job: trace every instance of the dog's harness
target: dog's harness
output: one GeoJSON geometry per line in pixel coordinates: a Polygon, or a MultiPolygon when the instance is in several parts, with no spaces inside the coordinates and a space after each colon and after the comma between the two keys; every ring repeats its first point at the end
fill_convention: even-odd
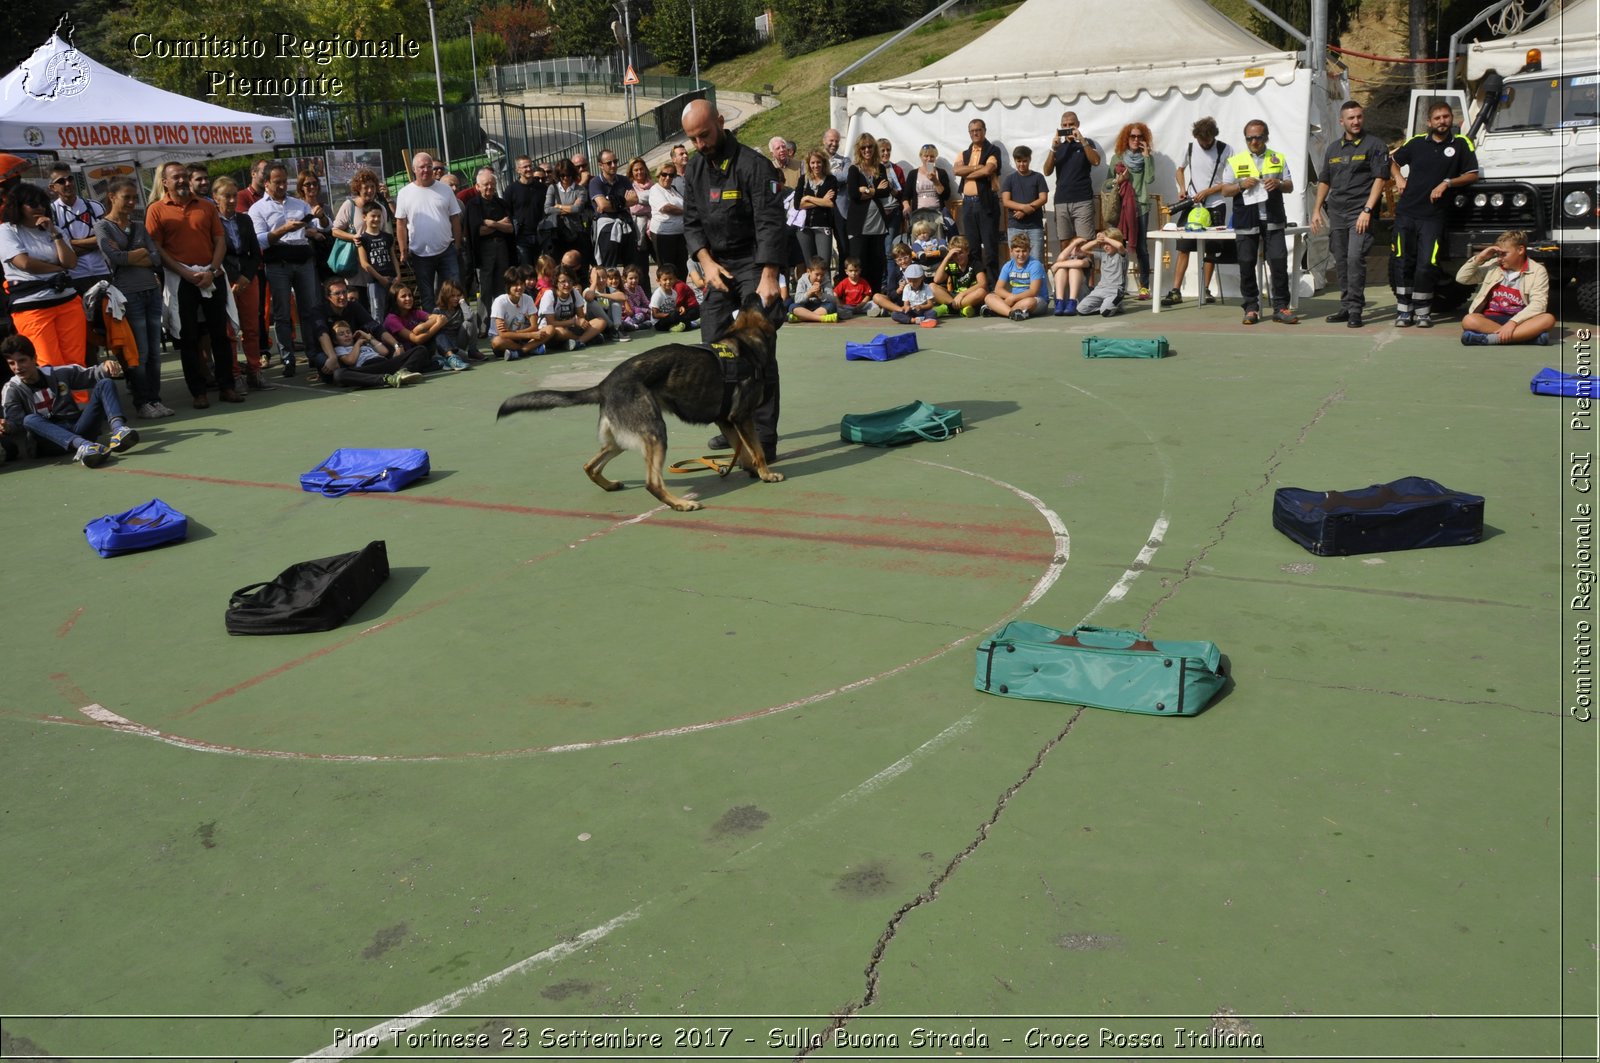
{"type": "Polygon", "coordinates": [[[726,420],[736,405],[743,388],[753,386],[759,391],[764,383],[762,368],[756,359],[742,355],[734,345],[725,341],[716,341],[704,346],[717,357],[722,372],[723,384],[723,393],[718,420],[726,420]]]}

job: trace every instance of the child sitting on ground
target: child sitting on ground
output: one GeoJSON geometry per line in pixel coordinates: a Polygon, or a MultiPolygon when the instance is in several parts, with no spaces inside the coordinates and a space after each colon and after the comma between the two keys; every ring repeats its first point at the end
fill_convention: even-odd
{"type": "Polygon", "coordinates": [[[1056,316],[1089,315],[1098,312],[1105,318],[1119,314],[1126,283],[1127,267],[1126,248],[1121,231],[1115,227],[1109,227],[1090,239],[1076,238],[1064,248],[1052,268],[1056,271],[1056,316]],[[1098,267],[1098,280],[1088,294],[1078,299],[1077,294],[1085,286],[1089,270],[1098,267]]]}
{"type": "Polygon", "coordinates": [[[444,318],[444,323],[434,340],[435,345],[446,361],[446,367],[455,370],[469,367],[468,362],[479,362],[487,360],[477,349],[479,324],[469,312],[464,293],[456,281],[446,280],[440,283],[436,299],[438,311],[444,318]]]}
{"type": "Polygon", "coordinates": [[[585,316],[586,302],[576,287],[573,275],[564,269],[557,274],[554,290],[543,293],[538,304],[538,325],[545,333],[546,344],[564,342],[568,351],[580,350],[603,335],[606,323],[602,318],[585,316]]]}
{"type": "Polygon", "coordinates": [[[627,301],[623,313],[621,327],[624,332],[628,332],[649,327],[653,322],[650,306],[650,293],[643,283],[643,275],[638,267],[628,267],[622,288],[627,301]]]}
{"type": "Polygon", "coordinates": [[[845,262],[845,276],[834,288],[837,304],[837,312],[841,319],[864,314],[871,304],[872,286],[862,278],[862,269],[860,261],[855,258],[847,258],[845,262]]]}
{"type": "Polygon", "coordinates": [[[882,293],[874,298],[888,310],[892,319],[901,324],[917,323],[923,327],[933,327],[937,325],[938,310],[943,309],[935,300],[933,289],[926,283],[924,267],[914,262],[906,266],[898,302],[888,300],[882,293]]]}
{"type": "Polygon", "coordinates": [[[690,286],[678,277],[675,267],[666,264],[659,267],[657,275],[658,287],[651,300],[651,311],[656,332],[684,333],[699,318],[699,301],[690,286]]]}
{"type": "Polygon", "coordinates": [[[825,262],[819,257],[814,257],[810,262],[807,272],[800,277],[796,285],[794,299],[790,306],[790,320],[827,323],[836,323],[840,320],[835,294],[829,289],[825,276],[825,262]]]}
{"type": "Polygon", "coordinates": [[[903,287],[904,271],[915,259],[909,245],[902,241],[897,241],[891,249],[882,284],[867,311],[868,316],[886,316],[892,313],[891,305],[895,302],[890,293],[897,296],[903,287]]]}
{"type": "Polygon", "coordinates": [[[590,312],[603,318],[607,324],[606,331],[608,335],[616,337],[620,343],[631,339],[620,330],[628,298],[623,292],[620,270],[597,266],[592,268],[590,284],[583,294],[590,312]]]}
{"type": "Polygon", "coordinates": [[[514,266],[505,271],[504,278],[508,291],[495,298],[490,311],[490,332],[491,348],[508,361],[520,359],[524,354],[545,354],[545,344],[549,337],[548,332],[535,324],[536,307],[533,297],[527,293],[530,271],[525,267],[514,266]]]}
{"type": "Polygon", "coordinates": [[[965,317],[976,317],[988,293],[988,277],[971,256],[970,244],[965,237],[957,236],[950,240],[948,251],[935,273],[938,281],[934,285],[936,301],[947,303],[953,311],[965,317]]]}
{"type": "Polygon", "coordinates": [[[1001,267],[996,289],[985,298],[984,306],[987,311],[997,316],[1005,316],[1014,321],[1022,321],[1043,310],[1045,270],[1040,261],[1032,256],[1032,241],[1026,233],[1019,233],[1010,240],[1011,258],[1001,267]]]}
{"type": "Polygon", "coordinates": [[[386,354],[387,345],[364,331],[354,331],[348,322],[336,318],[330,329],[336,366],[334,382],[347,387],[372,387],[385,386],[397,388],[415,383],[423,378],[419,370],[432,356],[426,347],[414,347],[409,355],[398,353],[386,354]]]}

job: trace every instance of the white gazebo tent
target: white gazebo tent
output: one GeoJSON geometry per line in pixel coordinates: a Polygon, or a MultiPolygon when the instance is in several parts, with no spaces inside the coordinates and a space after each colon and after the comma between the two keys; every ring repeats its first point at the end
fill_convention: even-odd
{"type": "MultiPolygon", "coordinates": [[[[1152,129],[1157,167],[1155,187],[1168,203],[1176,197],[1175,175],[1195,121],[1206,115],[1216,118],[1224,142],[1239,151],[1244,123],[1259,118],[1269,123],[1272,147],[1286,156],[1297,185],[1287,204],[1291,221],[1305,217],[1309,140],[1323,108],[1313,105],[1310,74],[1295,52],[1278,51],[1201,0],[1121,0],[1110,6],[1088,7],[1063,0],[1028,0],[987,34],[946,57],[903,78],[848,87],[845,110],[849,133],[844,151],[862,131],[892,139],[898,160],[912,161],[921,143],[936,144],[945,163],[967,142],[966,125],[972,117],[983,117],[991,140],[1002,146],[1008,171],[1012,147],[1030,145],[1038,170],[1064,109],[1077,112],[1084,132],[1109,153],[1123,124],[1142,120],[1152,129]]],[[[1104,165],[1095,172],[1097,186],[1104,176],[1104,165]]]]}
{"type": "Polygon", "coordinates": [[[150,86],[96,62],[55,35],[0,82],[0,150],[23,153],[54,151],[63,159],[78,163],[130,159],[145,168],[167,162],[261,153],[294,142],[290,119],[243,113],[150,86]]]}

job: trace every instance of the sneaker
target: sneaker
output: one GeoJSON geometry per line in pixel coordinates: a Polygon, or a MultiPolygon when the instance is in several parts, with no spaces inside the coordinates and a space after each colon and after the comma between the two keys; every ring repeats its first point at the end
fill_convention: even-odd
{"type": "Polygon", "coordinates": [[[232,388],[226,388],[219,391],[219,400],[226,403],[243,403],[246,399],[232,388]]]}
{"type": "Polygon", "coordinates": [[[1415,325],[1419,328],[1429,329],[1433,327],[1433,321],[1430,314],[1417,314],[1415,317],[1415,325]]]}
{"type": "Polygon", "coordinates": [[[127,450],[140,441],[139,432],[130,426],[125,425],[114,431],[110,438],[110,449],[119,453],[127,450]]]}
{"type": "Polygon", "coordinates": [[[881,306],[874,302],[868,304],[865,316],[872,317],[880,317],[887,316],[887,312],[881,306]]]}
{"type": "Polygon", "coordinates": [[[577,351],[585,349],[586,345],[584,342],[575,339],[567,340],[566,349],[570,352],[577,351]]]}
{"type": "Polygon", "coordinates": [[[97,467],[105,462],[110,452],[108,448],[98,443],[85,443],[77,448],[73,460],[89,468],[97,467]]]}
{"type": "Polygon", "coordinates": [[[630,342],[632,338],[630,335],[625,332],[620,332],[612,338],[617,342],[622,343],[630,342]]]}
{"type": "Polygon", "coordinates": [[[1348,309],[1342,309],[1334,313],[1328,315],[1324,318],[1327,323],[1343,323],[1349,320],[1350,315],[1348,309]]]}
{"type": "Polygon", "coordinates": [[[1051,312],[1055,317],[1067,317],[1067,301],[1064,299],[1058,299],[1052,304],[1054,308],[1051,312]]]}
{"type": "MultiPolygon", "coordinates": [[[[522,359],[523,353],[512,348],[508,348],[503,352],[504,360],[508,362],[522,359]]],[[[542,352],[542,348],[539,350],[542,352]]]]}
{"type": "Polygon", "coordinates": [[[935,317],[925,317],[918,321],[919,327],[926,328],[937,328],[939,323],[935,317]]]}
{"type": "Polygon", "coordinates": [[[418,372],[402,370],[395,375],[398,380],[396,387],[410,385],[422,380],[423,376],[418,372]]]}
{"type": "Polygon", "coordinates": [[[1064,316],[1076,316],[1078,312],[1078,302],[1074,299],[1067,299],[1065,305],[1064,316]]]}
{"type": "Polygon", "coordinates": [[[826,313],[820,316],[820,321],[824,323],[837,323],[840,319],[838,313],[826,313]]]}
{"type": "Polygon", "coordinates": [[[539,344],[531,353],[534,355],[544,355],[546,352],[546,346],[543,344],[539,344]]]}
{"type": "MultiPolygon", "coordinates": [[[[684,322],[678,322],[670,327],[668,331],[672,333],[682,333],[688,331],[688,325],[684,322]]],[[[569,350],[574,349],[569,346],[569,350]]]]}
{"type": "Polygon", "coordinates": [[[294,362],[285,362],[281,374],[283,378],[293,378],[296,374],[296,368],[294,362]]]}
{"type": "Polygon", "coordinates": [[[136,407],[136,415],[143,419],[157,419],[165,416],[158,409],[155,403],[144,403],[136,407]]]}
{"type": "Polygon", "coordinates": [[[1299,317],[1291,310],[1287,308],[1275,309],[1272,315],[1272,320],[1277,323],[1288,325],[1296,325],[1300,323],[1299,317]]]}
{"type": "Polygon", "coordinates": [[[1151,298],[1151,293],[1149,288],[1141,286],[1137,295],[1137,299],[1141,301],[1149,301],[1151,298]]]}
{"type": "Polygon", "coordinates": [[[1012,311],[1009,316],[1010,320],[1019,322],[1027,320],[1029,315],[1025,310],[1018,309],[1012,311]]]}
{"type": "Polygon", "coordinates": [[[470,368],[467,362],[456,354],[453,353],[446,356],[445,363],[448,370],[454,372],[464,371],[470,368]]]}
{"type": "Polygon", "coordinates": [[[960,314],[962,317],[971,318],[977,316],[977,312],[973,306],[969,304],[960,308],[960,314]]]}
{"type": "Polygon", "coordinates": [[[1175,286],[1167,292],[1162,301],[1164,305],[1176,305],[1183,301],[1181,290],[1175,286]]]}
{"type": "Polygon", "coordinates": [[[1259,312],[1253,310],[1245,312],[1242,321],[1243,325],[1252,326],[1260,323],[1260,316],[1259,312]]]}
{"type": "Polygon", "coordinates": [[[985,304],[981,306],[978,312],[978,317],[988,317],[995,316],[993,311],[985,304]]]}
{"type": "Polygon", "coordinates": [[[934,307],[934,312],[935,316],[940,318],[948,316],[949,312],[949,307],[944,304],[936,304],[934,307]]]}
{"type": "Polygon", "coordinates": [[[1396,328],[1405,328],[1412,327],[1414,323],[1414,319],[1410,313],[1402,313],[1397,315],[1394,324],[1396,328]]]}
{"type": "Polygon", "coordinates": [[[799,320],[798,316],[792,310],[787,314],[786,323],[797,323],[799,320]]]}
{"type": "Polygon", "coordinates": [[[1539,333],[1533,341],[1536,345],[1543,346],[1549,346],[1552,342],[1548,331],[1539,333]]]}
{"type": "Polygon", "coordinates": [[[1215,295],[1208,289],[1203,292],[1202,301],[1203,304],[1212,304],[1218,302],[1218,296],[1215,295]]]}
{"type": "Polygon", "coordinates": [[[176,412],[158,400],[151,403],[157,412],[157,416],[163,418],[176,416],[176,412]]]}
{"type": "Polygon", "coordinates": [[[1487,345],[1487,335],[1483,333],[1470,330],[1464,330],[1461,337],[1461,344],[1467,346],[1487,345]]]}
{"type": "Polygon", "coordinates": [[[399,389],[402,385],[399,372],[382,376],[384,386],[399,389]]]}
{"type": "Polygon", "coordinates": [[[430,371],[441,371],[447,368],[446,356],[435,354],[432,358],[430,364],[430,371]]]}

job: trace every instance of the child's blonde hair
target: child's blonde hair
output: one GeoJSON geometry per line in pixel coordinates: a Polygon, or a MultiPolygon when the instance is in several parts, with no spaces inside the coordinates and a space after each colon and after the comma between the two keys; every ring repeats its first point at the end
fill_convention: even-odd
{"type": "Polygon", "coordinates": [[[1125,243],[1125,239],[1120,229],[1114,226],[1109,226],[1103,231],[1102,235],[1119,243],[1125,243]]]}
{"type": "Polygon", "coordinates": [[[934,232],[932,221],[926,218],[922,218],[912,224],[911,231],[914,238],[921,239],[926,239],[933,236],[934,232]]]}

